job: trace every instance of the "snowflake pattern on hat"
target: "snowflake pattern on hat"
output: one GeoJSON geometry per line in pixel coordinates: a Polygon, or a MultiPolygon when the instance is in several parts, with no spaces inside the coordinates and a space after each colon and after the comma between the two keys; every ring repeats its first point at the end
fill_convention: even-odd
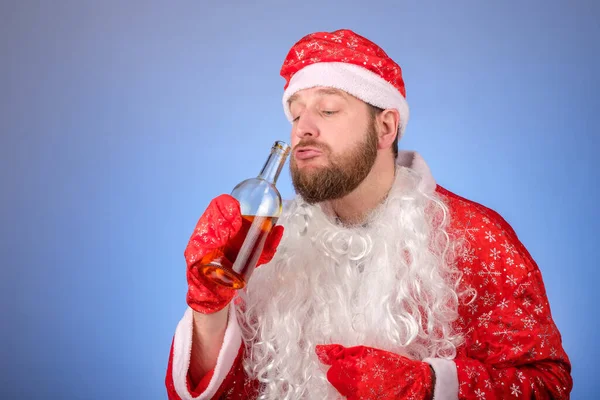
{"type": "Polygon", "coordinates": [[[309,34],[297,42],[289,51],[283,63],[280,74],[286,80],[283,93],[282,104],[287,118],[291,123],[293,119],[288,101],[295,92],[314,87],[329,87],[341,90],[369,104],[382,109],[397,109],[400,119],[398,126],[399,138],[403,135],[410,115],[401,67],[389,57],[379,46],[367,39],[349,30],[339,30],[334,32],[320,32],[309,34]]]}
{"type": "Polygon", "coordinates": [[[321,62],[339,62],[353,64],[367,69],[381,77],[395,87],[406,98],[405,87],[400,66],[396,63],[376,44],[350,30],[345,29],[332,32],[318,32],[307,35],[296,43],[290,50],[281,69],[281,75],[286,81],[285,90],[296,72],[309,65],[321,62]]]}

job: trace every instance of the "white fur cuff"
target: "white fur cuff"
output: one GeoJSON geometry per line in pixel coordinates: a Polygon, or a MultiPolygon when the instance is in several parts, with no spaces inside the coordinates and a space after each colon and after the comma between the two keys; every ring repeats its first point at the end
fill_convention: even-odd
{"type": "Polygon", "coordinates": [[[187,377],[190,361],[192,343],[193,323],[193,311],[189,306],[176,329],[174,343],[173,366],[173,378],[175,389],[182,400],[204,400],[211,399],[215,394],[231,369],[239,351],[241,344],[241,337],[234,304],[231,301],[229,311],[228,324],[225,332],[223,344],[219,353],[214,373],[207,388],[202,394],[195,398],[189,393],[187,386],[187,377]]]}
{"type": "Polygon", "coordinates": [[[437,358],[425,358],[423,361],[431,365],[435,372],[436,376],[436,380],[433,400],[458,400],[458,379],[456,365],[452,360],[437,358]]]}

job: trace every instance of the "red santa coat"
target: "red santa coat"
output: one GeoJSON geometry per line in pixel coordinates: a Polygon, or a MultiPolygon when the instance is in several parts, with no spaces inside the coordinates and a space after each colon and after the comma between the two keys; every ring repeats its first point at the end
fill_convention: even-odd
{"type": "MultiPolygon", "coordinates": [[[[464,283],[477,290],[477,296],[473,302],[459,306],[459,317],[454,326],[464,334],[465,342],[457,348],[455,360],[425,359],[435,368],[436,376],[435,399],[508,399],[513,398],[568,399],[572,387],[571,368],[569,359],[562,346],[561,336],[553,319],[539,268],[510,225],[496,212],[484,206],[461,197],[434,183],[426,166],[415,152],[412,163],[445,201],[451,216],[450,233],[464,237],[468,242],[458,260],[458,267],[463,273],[464,283]]],[[[192,312],[189,308],[178,326],[171,348],[166,377],[166,387],[170,399],[252,399],[258,397],[259,383],[247,377],[242,367],[244,352],[234,312],[230,312],[229,323],[217,365],[195,388],[191,388],[187,376],[191,348],[192,312]]]]}

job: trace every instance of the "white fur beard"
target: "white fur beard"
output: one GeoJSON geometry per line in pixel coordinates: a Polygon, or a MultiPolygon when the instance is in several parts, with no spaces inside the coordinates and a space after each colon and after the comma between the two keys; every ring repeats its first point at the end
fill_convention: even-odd
{"type": "Polygon", "coordinates": [[[389,351],[416,359],[428,357],[453,357],[461,338],[451,327],[457,316],[457,274],[451,267],[452,245],[445,231],[448,222],[445,205],[432,194],[425,194],[418,189],[419,180],[410,169],[399,167],[394,186],[384,203],[370,216],[367,226],[350,228],[338,225],[317,206],[311,206],[296,198],[279,222],[285,226],[285,234],[274,260],[255,271],[245,293],[240,293],[245,305],[238,314],[247,353],[244,365],[249,376],[263,382],[261,399],[335,398],[340,396],[326,379],[326,367],[319,362],[315,352],[315,345],[336,343],[348,347],[362,345],[389,351]]]}

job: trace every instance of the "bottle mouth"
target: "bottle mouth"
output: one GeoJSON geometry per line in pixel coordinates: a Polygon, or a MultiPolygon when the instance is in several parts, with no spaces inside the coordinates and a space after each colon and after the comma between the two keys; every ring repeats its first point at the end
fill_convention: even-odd
{"type": "Polygon", "coordinates": [[[285,142],[281,141],[276,141],[272,149],[275,150],[282,152],[287,155],[290,152],[291,148],[292,147],[285,142]]]}

